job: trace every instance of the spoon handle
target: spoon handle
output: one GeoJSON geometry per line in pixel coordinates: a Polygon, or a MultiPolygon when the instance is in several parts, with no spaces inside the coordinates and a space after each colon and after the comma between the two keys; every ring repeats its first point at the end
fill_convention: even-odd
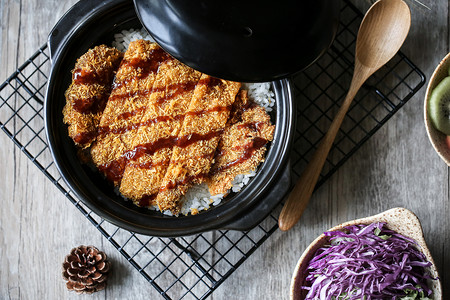
{"type": "Polygon", "coordinates": [[[300,218],[308,203],[320,175],[322,169],[339,129],[352,101],[359,89],[365,81],[373,72],[369,69],[357,63],[355,66],[355,70],[349,90],[343,103],[331,124],[329,130],[325,135],[309,163],[289,195],[287,200],[282,209],[278,222],[279,228],[285,232],[294,226],[300,218]]]}

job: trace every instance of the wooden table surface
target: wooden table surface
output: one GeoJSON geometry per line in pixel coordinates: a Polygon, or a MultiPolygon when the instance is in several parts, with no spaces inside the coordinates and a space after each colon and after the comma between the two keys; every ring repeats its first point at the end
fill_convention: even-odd
{"type": "MultiPolygon", "coordinates": [[[[426,239],[441,275],[445,300],[450,298],[450,240],[449,169],[434,151],[427,137],[423,120],[423,100],[425,91],[425,86],[367,142],[314,194],[311,202],[300,222],[289,232],[276,232],[212,294],[211,299],[287,299],[292,271],[301,253],[312,240],[323,231],[341,222],[378,213],[393,207],[405,207],[416,213],[422,223],[426,239]]],[[[157,292],[114,248],[10,140],[5,134],[0,133],[0,299],[161,299],[157,292]],[[106,290],[90,296],[80,296],[66,290],[61,274],[61,264],[65,255],[74,247],[82,244],[93,244],[107,252],[115,267],[106,290]]],[[[76,0],[59,1],[55,0],[0,0],[0,82],[2,82],[46,41],[48,32],[63,14],[76,0]]],[[[449,0],[421,0],[430,10],[409,2],[412,12],[412,28],[402,50],[429,78],[436,65],[449,51],[449,0]]],[[[369,0],[353,1],[360,9],[367,10],[369,0]]]]}

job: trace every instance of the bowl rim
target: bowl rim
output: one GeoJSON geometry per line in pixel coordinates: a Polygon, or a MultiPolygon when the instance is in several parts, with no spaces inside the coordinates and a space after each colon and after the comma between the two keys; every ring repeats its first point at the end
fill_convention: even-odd
{"type": "Polygon", "coordinates": [[[446,73],[449,77],[448,70],[449,66],[450,68],[450,51],[439,63],[433,72],[428,83],[424,100],[423,108],[424,114],[424,121],[428,138],[434,149],[441,159],[450,167],[450,148],[447,157],[443,152],[440,146],[445,145],[445,143],[439,143],[438,140],[445,138],[446,135],[438,130],[434,127],[428,114],[428,107],[429,99],[434,88],[441,82],[444,77],[441,76],[444,68],[447,68],[446,73]]]}
{"type": "MultiPolygon", "coordinates": [[[[378,214],[349,221],[342,223],[331,228],[326,231],[336,231],[348,226],[362,224],[367,225],[374,222],[386,222],[386,226],[390,229],[415,240],[419,246],[421,251],[432,265],[429,269],[432,276],[439,279],[431,281],[431,288],[434,294],[435,300],[442,299],[442,287],[438,272],[433,258],[427,246],[420,221],[416,215],[411,211],[405,208],[397,207],[385,211],[378,214]],[[412,238],[408,233],[404,233],[408,231],[408,224],[400,222],[401,227],[397,228],[392,228],[392,223],[402,218],[408,218],[411,226],[418,234],[412,238]]],[[[326,238],[324,232],[312,242],[306,248],[297,262],[291,279],[290,288],[290,300],[294,300],[296,292],[297,281],[304,277],[299,276],[299,272],[304,263],[306,263],[305,259],[309,256],[313,255],[316,249],[320,247],[326,238]]]]}

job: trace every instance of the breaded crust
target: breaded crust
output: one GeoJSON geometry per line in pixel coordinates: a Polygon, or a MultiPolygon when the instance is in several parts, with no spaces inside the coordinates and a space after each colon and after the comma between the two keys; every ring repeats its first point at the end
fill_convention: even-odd
{"type": "Polygon", "coordinates": [[[172,148],[175,143],[193,95],[195,87],[202,74],[190,68],[178,61],[172,60],[159,68],[153,87],[152,93],[139,129],[133,141],[133,149],[139,149],[139,154],[127,163],[120,187],[120,191],[124,196],[133,200],[137,205],[146,206],[153,204],[152,200],[156,197],[167,169],[172,153],[172,148]]]}
{"type": "Polygon", "coordinates": [[[157,196],[156,201],[161,211],[166,210],[170,210],[173,214],[178,215],[180,208],[179,198],[186,193],[187,189],[192,185],[201,183],[205,180],[211,166],[214,154],[222,132],[227,122],[233,103],[240,88],[240,83],[223,80],[214,78],[203,74],[195,89],[194,94],[177,140],[177,144],[173,149],[172,156],[166,173],[162,182],[160,190],[157,196]]]}
{"type": "Polygon", "coordinates": [[[258,165],[264,160],[267,142],[272,141],[275,127],[275,125],[271,125],[270,117],[263,107],[249,103],[246,91],[241,91],[236,101],[242,104],[234,114],[235,116],[231,124],[227,127],[222,135],[216,152],[214,165],[211,168],[207,182],[211,195],[224,194],[232,187],[232,182],[237,175],[248,173],[255,170],[258,165]]]}
{"type": "Polygon", "coordinates": [[[72,138],[76,145],[84,149],[90,146],[97,136],[97,128],[108,98],[111,92],[111,86],[116,72],[122,59],[122,53],[116,49],[108,47],[104,45],[94,47],[84,54],[78,59],[72,72],[72,82],[65,94],[66,103],[63,109],[63,122],[68,125],[68,134],[72,138]]]}
{"type": "Polygon", "coordinates": [[[191,186],[207,181],[211,195],[227,193],[235,176],[255,170],[264,159],[267,143],[272,140],[275,126],[270,123],[270,117],[263,108],[251,102],[239,83],[214,78],[191,69],[173,58],[155,44],[148,41],[138,40],[131,43],[124,54],[113,48],[97,46],[78,59],[72,74],[72,83],[66,93],[66,104],[63,111],[65,123],[69,124],[69,134],[78,146],[84,160],[91,160],[108,179],[119,187],[121,194],[140,206],[149,206],[157,204],[161,211],[169,210],[175,215],[179,214],[181,206],[180,199],[191,186]]]}
{"type": "Polygon", "coordinates": [[[130,43],[115,77],[112,91],[100,121],[98,138],[91,148],[91,153],[92,159],[99,169],[106,175],[108,179],[117,184],[120,182],[126,163],[125,155],[132,155],[133,144],[135,136],[147,106],[157,71],[161,64],[174,60],[157,45],[148,41],[138,40],[130,43]]]}

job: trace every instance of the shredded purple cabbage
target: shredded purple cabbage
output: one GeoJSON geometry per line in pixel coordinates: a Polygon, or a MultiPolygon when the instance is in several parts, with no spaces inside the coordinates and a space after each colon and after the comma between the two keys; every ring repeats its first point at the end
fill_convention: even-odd
{"type": "MultiPolygon", "coordinates": [[[[431,265],[422,252],[418,250],[417,243],[413,240],[384,227],[385,223],[380,222],[367,225],[356,225],[347,227],[342,231],[325,232],[331,244],[317,250],[306,271],[307,275],[306,279],[307,285],[301,288],[309,291],[305,299],[337,300],[342,299],[399,299],[406,296],[407,291],[419,292],[423,295],[431,296],[431,292],[427,284],[427,279],[433,279],[426,270],[431,265]]],[[[429,299],[425,297],[421,299],[429,299]]]]}

